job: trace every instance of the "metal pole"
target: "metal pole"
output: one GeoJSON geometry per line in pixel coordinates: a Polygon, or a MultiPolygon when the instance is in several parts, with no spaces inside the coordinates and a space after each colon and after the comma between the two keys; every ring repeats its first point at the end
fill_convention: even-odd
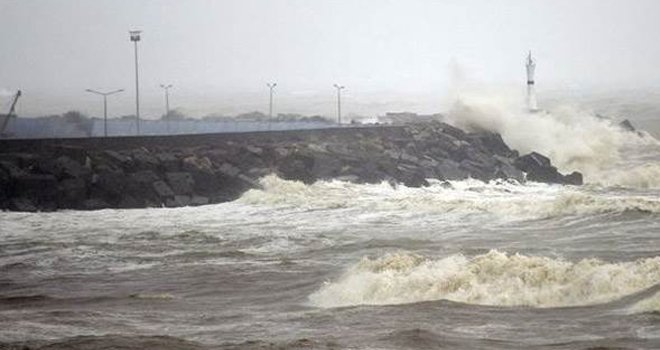
{"type": "Polygon", "coordinates": [[[271,120],[272,118],[273,100],[273,90],[274,89],[270,88],[270,93],[269,110],[269,116],[271,120]]]}
{"type": "Polygon", "coordinates": [[[136,97],[136,117],[137,135],[140,135],[140,116],[139,93],[139,83],[138,60],[138,51],[137,40],[134,41],[135,63],[135,75],[136,97]]]}
{"type": "Polygon", "coordinates": [[[337,90],[338,106],[338,124],[341,125],[341,89],[339,89],[337,90]]]}
{"type": "Polygon", "coordinates": [[[169,105],[169,88],[168,86],[165,90],[166,104],[166,112],[169,117],[170,110],[169,105]]]}
{"type": "Polygon", "coordinates": [[[167,130],[168,135],[170,132],[170,117],[169,96],[169,89],[174,86],[171,84],[166,85],[164,84],[160,84],[160,87],[164,89],[165,91],[165,103],[166,111],[165,118],[167,130]]]}
{"type": "Polygon", "coordinates": [[[267,85],[269,88],[269,117],[268,130],[270,131],[272,128],[273,107],[273,95],[274,89],[277,85],[277,83],[268,83],[267,85]]]}
{"type": "Polygon", "coordinates": [[[341,125],[341,90],[345,88],[345,86],[337,85],[339,84],[334,84],[334,86],[337,90],[337,105],[338,121],[338,125],[341,125]]]}
{"type": "Polygon", "coordinates": [[[103,95],[104,105],[104,137],[105,137],[109,136],[107,134],[107,94],[105,94],[103,95]]]}

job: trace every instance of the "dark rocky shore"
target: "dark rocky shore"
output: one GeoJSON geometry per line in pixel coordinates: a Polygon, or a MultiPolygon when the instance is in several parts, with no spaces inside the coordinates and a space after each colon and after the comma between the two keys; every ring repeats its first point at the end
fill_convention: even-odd
{"type": "Polygon", "coordinates": [[[569,175],[561,175],[547,158],[537,153],[521,156],[505,144],[500,135],[488,132],[470,133],[440,122],[400,126],[340,128],[336,129],[230,134],[75,139],[0,140],[0,209],[18,211],[50,211],[60,209],[81,209],[167,207],[210,204],[234,200],[248,189],[259,187],[258,179],[272,173],[286,179],[310,183],[322,179],[338,179],[359,183],[378,183],[383,181],[415,187],[428,185],[427,179],[458,180],[470,177],[485,181],[496,179],[513,179],[520,182],[528,180],[541,182],[580,185],[583,176],[576,172],[569,175]]]}

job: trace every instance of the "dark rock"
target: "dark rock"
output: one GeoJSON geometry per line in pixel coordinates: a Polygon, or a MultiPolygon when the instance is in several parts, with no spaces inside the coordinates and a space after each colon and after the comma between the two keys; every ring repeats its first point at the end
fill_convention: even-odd
{"type": "Polygon", "coordinates": [[[55,202],[57,194],[57,180],[54,175],[32,174],[24,174],[15,178],[13,182],[13,192],[19,197],[30,198],[35,205],[51,203],[55,202]]]}
{"type": "Polygon", "coordinates": [[[494,177],[498,179],[513,179],[520,183],[523,183],[525,179],[524,174],[521,170],[508,163],[500,163],[497,167],[494,177]]]}
{"type": "Polygon", "coordinates": [[[183,169],[190,172],[195,171],[200,171],[213,172],[212,167],[212,163],[208,157],[189,156],[183,159],[182,163],[183,169]]]}
{"type": "Polygon", "coordinates": [[[442,188],[447,189],[451,189],[453,188],[452,184],[447,181],[443,181],[440,185],[442,188]]]}
{"type": "Polygon", "coordinates": [[[19,198],[14,198],[10,200],[9,205],[9,209],[13,211],[26,212],[34,212],[38,211],[38,209],[35,205],[30,199],[21,197],[17,197],[19,198]]]}
{"type": "Polygon", "coordinates": [[[0,154],[0,162],[6,162],[11,163],[18,167],[22,169],[30,169],[34,167],[38,163],[40,159],[40,155],[29,153],[25,153],[21,152],[19,153],[10,153],[0,154]]]}
{"type": "Polygon", "coordinates": [[[174,193],[170,187],[163,181],[158,180],[160,181],[155,181],[152,185],[154,190],[159,197],[164,198],[170,197],[174,196],[174,193]]]}
{"type": "Polygon", "coordinates": [[[82,208],[86,210],[97,210],[104,209],[110,207],[110,205],[105,201],[101,199],[97,198],[86,199],[82,204],[82,208]]]}
{"type": "Polygon", "coordinates": [[[519,157],[515,160],[514,165],[521,170],[525,172],[529,172],[532,168],[546,168],[551,166],[550,159],[536,152],[532,152],[532,153],[519,157]]]}
{"type": "Polygon", "coordinates": [[[220,172],[226,176],[230,177],[234,177],[236,176],[241,172],[240,169],[228,163],[223,163],[218,170],[220,172]]]}
{"type": "Polygon", "coordinates": [[[444,159],[436,168],[436,173],[439,179],[448,180],[460,180],[465,179],[469,176],[465,171],[459,168],[459,163],[453,161],[448,159],[444,159]]]}
{"type": "Polygon", "coordinates": [[[636,132],[636,129],[628,119],[625,119],[625,120],[619,123],[619,127],[626,131],[631,132],[636,132]]]}
{"type": "Polygon", "coordinates": [[[247,145],[249,146],[246,146],[247,151],[248,151],[257,155],[261,155],[263,153],[263,149],[261,147],[253,146],[247,145]]]}
{"type": "Polygon", "coordinates": [[[100,198],[104,198],[112,202],[119,202],[124,197],[137,194],[127,189],[130,187],[130,179],[120,170],[105,170],[98,173],[96,177],[97,178],[94,184],[90,188],[92,195],[100,198]]]}
{"type": "Polygon", "coordinates": [[[164,171],[175,172],[180,170],[180,162],[178,158],[174,154],[170,153],[160,153],[155,156],[159,162],[164,171]]]}
{"type": "Polygon", "coordinates": [[[66,156],[61,156],[55,160],[55,164],[54,164],[56,171],[55,175],[59,178],[79,178],[90,175],[90,170],[71,158],[66,156]]]}
{"type": "Polygon", "coordinates": [[[500,156],[509,157],[511,156],[513,152],[505,143],[502,138],[500,134],[495,133],[491,132],[481,132],[479,133],[470,134],[469,137],[479,143],[483,148],[486,151],[490,154],[495,154],[500,156]]]}
{"type": "Polygon", "coordinates": [[[86,198],[88,189],[85,180],[78,178],[68,178],[60,181],[58,185],[58,195],[57,197],[58,207],[63,208],[77,208],[86,198]]]}
{"type": "Polygon", "coordinates": [[[583,177],[581,173],[579,172],[572,172],[572,173],[563,177],[563,181],[561,181],[565,184],[574,185],[582,185],[583,183],[583,177]]]}
{"type": "Polygon", "coordinates": [[[209,203],[209,198],[207,197],[196,195],[191,198],[190,203],[189,205],[194,206],[196,206],[205,205],[209,203]]]}
{"type": "Polygon", "coordinates": [[[552,166],[548,158],[535,152],[517,158],[514,163],[517,168],[525,172],[527,175],[526,179],[532,181],[548,183],[555,183],[560,184],[564,183],[563,176],[558,172],[556,168],[552,166]]]}
{"type": "Polygon", "coordinates": [[[455,127],[445,123],[440,123],[440,131],[444,133],[452,136],[458,139],[464,139],[466,136],[466,132],[461,129],[455,127]]]}
{"type": "Polygon", "coordinates": [[[397,166],[398,171],[399,169],[397,176],[394,178],[408,187],[419,187],[428,186],[429,184],[425,177],[424,173],[421,169],[417,167],[412,167],[401,164],[397,166]]]}
{"type": "Polygon", "coordinates": [[[20,208],[30,210],[50,210],[56,207],[65,208],[97,209],[101,207],[134,208],[149,206],[174,206],[199,205],[234,200],[250,189],[260,187],[259,178],[272,173],[288,180],[295,180],[310,184],[318,180],[337,179],[358,183],[378,183],[386,181],[396,187],[397,182],[411,187],[428,186],[427,179],[460,180],[471,177],[485,181],[501,178],[523,182],[523,171],[529,180],[555,183],[582,184],[581,174],[575,173],[563,177],[546,157],[535,152],[521,157],[504,143],[500,135],[487,132],[469,133],[444,123],[430,122],[395,127],[305,131],[286,133],[234,135],[178,136],[165,142],[159,138],[137,138],[108,144],[110,149],[102,149],[103,143],[98,141],[77,140],[59,141],[57,145],[44,147],[49,141],[40,140],[39,151],[25,151],[27,145],[12,146],[12,141],[2,140],[8,145],[0,150],[0,208],[20,208]]]}
{"type": "Polygon", "coordinates": [[[132,163],[134,169],[139,169],[146,170],[153,169],[158,166],[159,162],[157,158],[151,154],[144,148],[134,150],[131,154],[131,157],[133,161],[132,163]]]}
{"type": "Polygon", "coordinates": [[[144,207],[144,201],[140,201],[134,198],[133,196],[129,195],[125,195],[118,201],[117,206],[119,208],[123,208],[127,209],[134,208],[140,208],[144,207]]]}
{"type": "Polygon", "coordinates": [[[13,179],[23,175],[27,172],[26,171],[20,168],[20,167],[13,163],[8,161],[0,161],[0,169],[1,169],[8,175],[10,179],[13,179]]]}
{"type": "Polygon", "coordinates": [[[169,207],[181,207],[190,205],[191,199],[191,197],[186,195],[176,195],[172,198],[168,198],[166,202],[166,206],[169,207]]]}
{"type": "Polygon", "coordinates": [[[307,184],[311,184],[316,180],[313,175],[312,170],[314,166],[314,158],[304,154],[291,154],[280,161],[277,169],[281,177],[285,179],[301,181],[307,184]]]}
{"type": "Polygon", "coordinates": [[[159,180],[159,178],[154,171],[150,170],[143,170],[130,174],[131,179],[141,184],[149,184],[159,180]]]}
{"type": "Polygon", "coordinates": [[[129,156],[122,154],[118,152],[109,150],[110,151],[105,151],[104,154],[112,160],[120,164],[127,164],[131,162],[131,158],[129,156]]]}
{"type": "Polygon", "coordinates": [[[0,168],[0,210],[5,209],[7,205],[6,201],[11,196],[9,192],[11,187],[9,174],[2,168],[0,168]]]}
{"type": "Polygon", "coordinates": [[[330,179],[342,175],[342,171],[347,164],[340,156],[334,156],[336,155],[321,153],[323,154],[317,154],[313,159],[312,166],[310,170],[312,176],[317,179],[330,179]]]}
{"type": "Polygon", "coordinates": [[[490,180],[495,172],[493,168],[486,167],[482,164],[481,164],[469,159],[465,159],[460,163],[459,168],[460,169],[467,173],[470,178],[477,179],[482,181],[486,181],[490,180]]]}
{"type": "Polygon", "coordinates": [[[178,195],[190,195],[193,191],[195,183],[191,174],[186,172],[169,172],[165,174],[167,182],[174,193],[178,195]]]}

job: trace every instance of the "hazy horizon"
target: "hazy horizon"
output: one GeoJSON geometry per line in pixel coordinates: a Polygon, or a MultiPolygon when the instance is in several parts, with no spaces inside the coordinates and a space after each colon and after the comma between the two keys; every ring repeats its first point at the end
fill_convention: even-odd
{"type": "Polygon", "coordinates": [[[171,105],[196,116],[213,113],[232,114],[267,109],[267,82],[277,82],[275,113],[335,114],[334,82],[348,86],[344,94],[345,114],[371,115],[400,110],[428,113],[442,111],[458,79],[473,85],[523,91],[525,54],[530,48],[538,61],[537,76],[539,94],[572,96],[607,91],[631,90],[657,94],[660,72],[655,68],[660,59],[660,47],[653,37],[660,29],[655,17],[660,7],[657,1],[511,1],[491,2],[469,1],[309,1],[291,0],[259,1],[96,1],[92,2],[27,0],[23,1],[0,0],[0,12],[6,15],[0,26],[4,56],[0,56],[0,108],[7,108],[9,97],[17,88],[25,91],[17,109],[20,116],[45,115],[75,109],[97,117],[102,112],[100,97],[84,92],[88,88],[106,90],[122,88],[126,91],[109,99],[111,117],[134,114],[134,76],[133,48],[128,36],[128,29],[144,30],[139,44],[141,109],[144,118],[153,119],[163,113],[164,103],[159,83],[173,83],[171,105]]]}

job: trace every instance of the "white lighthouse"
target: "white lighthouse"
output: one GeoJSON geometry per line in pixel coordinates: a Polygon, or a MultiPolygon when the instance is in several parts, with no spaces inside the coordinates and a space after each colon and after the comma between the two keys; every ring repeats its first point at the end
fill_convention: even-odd
{"type": "Polygon", "coordinates": [[[528,110],[532,112],[537,111],[538,107],[536,98],[534,77],[535,69],[536,64],[534,59],[533,59],[530,51],[527,58],[526,62],[527,84],[527,104],[528,110]]]}

